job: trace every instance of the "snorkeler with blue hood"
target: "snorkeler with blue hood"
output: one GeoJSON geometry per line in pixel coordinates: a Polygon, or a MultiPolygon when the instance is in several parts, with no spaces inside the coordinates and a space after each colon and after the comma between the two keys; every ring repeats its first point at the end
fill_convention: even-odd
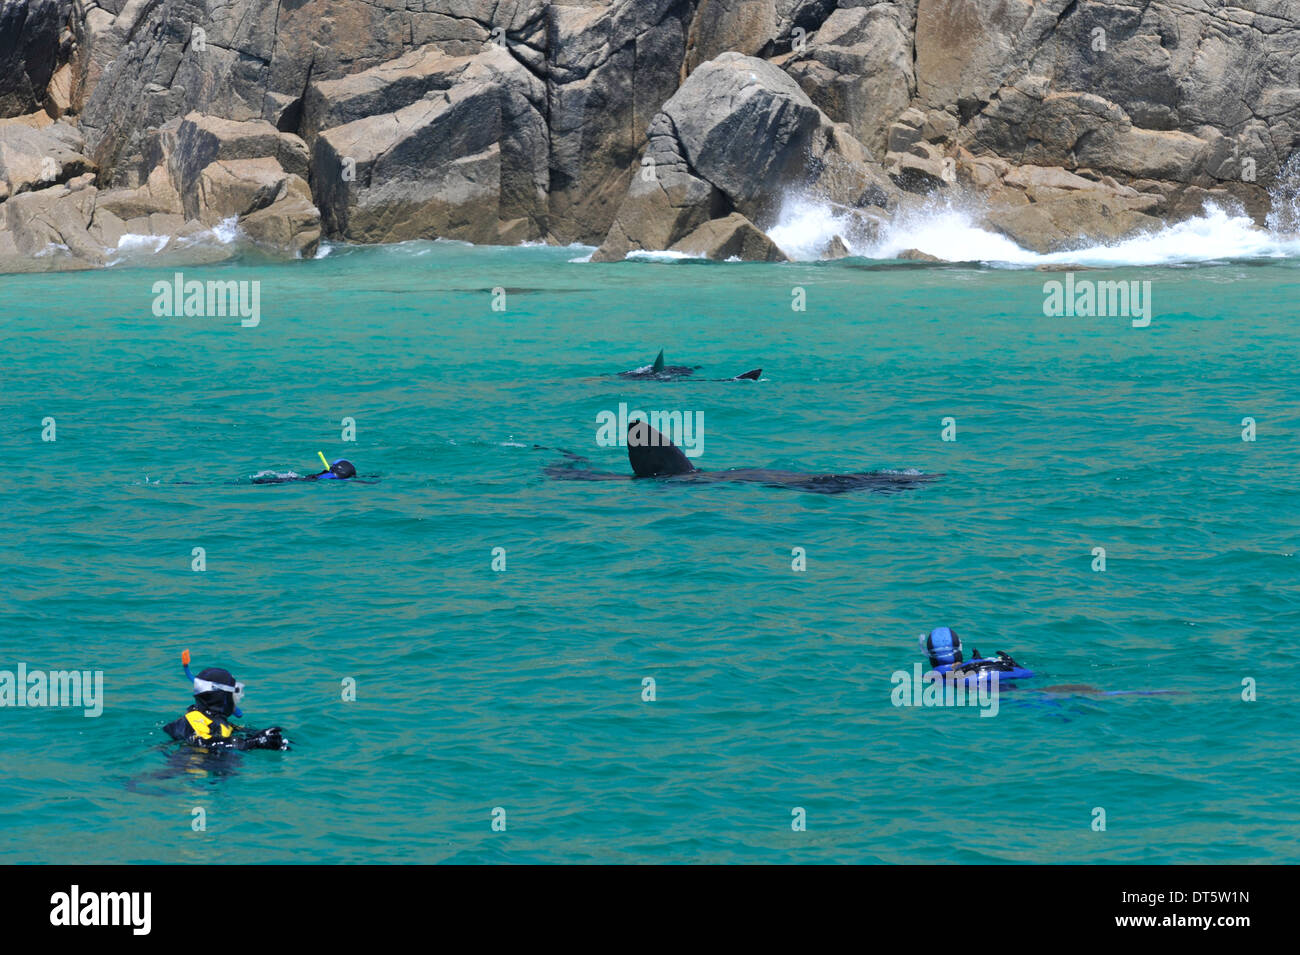
{"type": "MultiPolygon", "coordinates": [[[[251,478],[253,484],[282,484],[306,481],[335,480],[349,480],[357,477],[357,472],[352,462],[342,458],[329,462],[319,450],[318,455],[325,470],[313,474],[301,475],[295,473],[283,474],[271,472],[261,472],[251,478]]],[[[363,481],[360,483],[373,483],[363,481]]]]}
{"type": "Polygon", "coordinates": [[[995,674],[999,682],[1009,680],[1026,679],[1034,677],[1034,672],[1020,666],[1010,655],[1000,651],[992,658],[983,657],[977,648],[972,647],[972,659],[964,660],[961,640],[955,631],[948,627],[939,627],[920,637],[921,652],[926,655],[934,672],[945,674],[952,679],[977,680],[986,674],[995,674]]]}
{"type": "Polygon", "coordinates": [[[193,683],[195,703],[178,719],[164,727],[165,732],[174,739],[204,750],[233,749],[237,750],[266,749],[287,750],[291,747],[278,726],[257,732],[247,731],[228,723],[228,717],[243,717],[239,707],[244,691],[244,684],[237,682],[229,671],[219,668],[206,668],[196,678],[191,671],[189,650],[183,650],[182,661],[184,676],[193,683]]]}
{"type": "Polygon", "coordinates": [[[357,472],[350,461],[340,458],[331,463],[326,461],[323,453],[318,452],[321,461],[325,466],[325,470],[316,474],[307,476],[308,480],[343,480],[354,478],[357,472]]]}

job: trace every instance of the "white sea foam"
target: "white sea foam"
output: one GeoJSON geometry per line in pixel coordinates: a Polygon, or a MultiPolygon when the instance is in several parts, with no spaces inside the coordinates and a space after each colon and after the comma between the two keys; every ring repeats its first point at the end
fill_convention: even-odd
{"type": "Polygon", "coordinates": [[[180,236],[127,233],[120,237],[115,248],[108,249],[110,266],[145,259],[166,251],[202,247],[228,247],[240,240],[237,217],[230,217],[211,227],[180,236]]]}
{"type": "Polygon", "coordinates": [[[153,253],[160,251],[169,243],[172,237],[165,235],[127,233],[120,237],[116,249],[121,252],[130,252],[140,250],[153,253]]]}
{"type": "Polygon", "coordinates": [[[680,251],[670,250],[633,250],[626,255],[627,260],[660,262],[702,259],[706,257],[680,251]]]}
{"type": "Polygon", "coordinates": [[[851,255],[880,260],[894,259],[911,248],[948,262],[979,262],[1000,267],[1030,267],[1053,264],[1072,264],[1102,267],[1166,265],[1244,259],[1300,257],[1300,234],[1279,234],[1257,226],[1249,216],[1208,202],[1200,215],[1110,244],[1083,245],[1072,250],[1042,254],[1021,248],[1009,238],[979,226],[977,214],[951,203],[935,202],[899,211],[874,240],[863,239],[852,211],[799,196],[788,198],[768,235],[795,261],[818,260],[835,235],[844,241],[851,255]]]}
{"type": "Polygon", "coordinates": [[[820,259],[828,244],[838,235],[844,242],[852,255],[865,256],[870,252],[868,244],[860,234],[861,227],[850,210],[796,194],[791,194],[784,200],[776,225],[767,230],[767,234],[785,254],[796,261],[814,261],[820,259]]]}
{"type": "Polygon", "coordinates": [[[883,227],[880,236],[860,250],[851,248],[854,253],[875,259],[896,259],[901,253],[913,249],[949,262],[976,261],[1017,265],[1034,265],[1048,260],[1044,257],[1022,248],[1009,238],[981,227],[975,223],[975,216],[963,209],[946,204],[935,203],[913,208],[900,210],[888,224],[883,227]]]}

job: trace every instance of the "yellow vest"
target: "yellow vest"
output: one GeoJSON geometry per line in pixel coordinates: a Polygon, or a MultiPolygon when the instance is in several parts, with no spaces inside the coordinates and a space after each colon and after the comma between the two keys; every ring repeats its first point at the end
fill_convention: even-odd
{"type": "MultiPolygon", "coordinates": [[[[210,740],[214,738],[212,727],[214,722],[196,709],[186,714],[186,719],[198,737],[204,740],[210,740]]],[[[232,727],[221,721],[219,728],[221,738],[229,738],[233,732],[232,727]]]]}

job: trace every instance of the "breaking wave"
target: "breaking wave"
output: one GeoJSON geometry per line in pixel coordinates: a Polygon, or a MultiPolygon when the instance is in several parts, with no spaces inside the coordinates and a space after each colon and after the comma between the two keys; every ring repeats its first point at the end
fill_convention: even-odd
{"type": "Polygon", "coordinates": [[[241,236],[235,217],[230,217],[209,228],[177,236],[161,234],[144,234],[128,233],[121,236],[115,248],[109,250],[108,265],[138,264],[164,253],[192,253],[197,249],[222,257],[232,253],[241,236]]]}
{"type": "Polygon", "coordinates": [[[1260,228],[1248,215],[1207,202],[1200,215],[1112,243],[1081,246],[1071,250],[1043,254],[1022,248],[1006,236],[981,227],[976,213],[953,204],[936,202],[900,211],[874,235],[864,235],[858,212],[802,197],[788,197],[769,235],[787,255],[800,262],[820,259],[831,242],[838,236],[852,256],[877,260],[893,260],[911,249],[947,262],[976,262],[993,267],[1033,267],[1057,264],[1101,267],[1166,265],[1231,260],[1300,257],[1300,216],[1270,216],[1270,228],[1260,228]]]}

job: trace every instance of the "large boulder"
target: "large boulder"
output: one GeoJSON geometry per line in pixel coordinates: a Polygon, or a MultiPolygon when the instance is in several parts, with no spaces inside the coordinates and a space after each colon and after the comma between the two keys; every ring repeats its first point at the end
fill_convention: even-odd
{"type": "Polygon", "coordinates": [[[94,170],[93,164],[83,153],[83,140],[75,127],[62,122],[52,122],[43,112],[33,115],[0,121],[0,202],[12,196],[62,183],[94,170]]]}
{"type": "MultiPolygon", "coordinates": [[[[183,204],[179,193],[173,183],[165,165],[161,164],[154,168],[143,183],[134,189],[125,187],[99,191],[97,207],[128,221],[158,215],[174,216],[183,221],[183,204]]],[[[143,232],[154,233],[154,228],[145,228],[143,232]]]]}
{"type": "Polygon", "coordinates": [[[311,176],[327,233],[356,241],[369,242],[444,237],[480,243],[512,243],[544,236],[547,174],[547,139],[544,84],[507,51],[492,45],[467,66],[458,83],[391,113],[363,118],[319,133],[314,143],[311,176]]]}
{"type": "Polygon", "coordinates": [[[193,195],[197,213],[194,217],[209,227],[232,217],[241,218],[266,208],[288,191],[291,177],[304,191],[307,184],[299,177],[286,173],[275,159],[267,157],[255,159],[218,160],[205,167],[199,175],[193,195]]]}
{"type": "Polygon", "coordinates": [[[315,80],[309,85],[303,101],[301,129],[304,138],[310,143],[320,131],[378,115],[393,113],[435,92],[446,91],[458,82],[473,60],[473,56],[452,56],[433,46],[425,46],[369,69],[336,79],[315,80]]]}
{"type": "Polygon", "coordinates": [[[262,246],[283,254],[287,253],[299,258],[311,258],[318,249],[322,233],[320,214],[313,202],[308,185],[299,177],[288,174],[282,182],[278,193],[268,205],[245,215],[239,221],[239,227],[245,236],[262,246]]]}
{"type": "Polygon", "coordinates": [[[1066,250],[1097,242],[1114,242],[1139,233],[1153,231],[1160,227],[1162,220],[1146,215],[1142,210],[1150,207],[1150,201],[1141,198],[1131,199],[1086,193],[1076,194],[1016,205],[1002,205],[991,208],[983,217],[986,225],[1005,235],[1024,248],[1041,253],[1066,250]]]}
{"type": "Polygon", "coordinates": [[[203,171],[216,161],[271,159],[284,171],[305,178],[308,172],[309,156],[306,145],[297,135],[281,132],[265,120],[235,121],[191,112],[176,127],[174,144],[170,144],[168,160],[170,174],[185,204],[187,218],[199,218],[199,196],[196,188],[203,171]]]}
{"type": "Polygon", "coordinates": [[[95,209],[96,192],[87,175],[66,183],[15,196],[0,204],[0,267],[8,271],[23,271],[103,266],[108,261],[104,242],[89,232],[95,209]],[[28,259],[28,268],[15,260],[28,259]]]}
{"type": "Polygon", "coordinates": [[[674,130],[683,160],[698,176],[721,190],[733,204],[754,218],[771,212],[779,199],[778,189],[803,177],[814,135],[826,124],[824,115],[790,77],[766,61],[727,52],[697,69],[661,110],[674,130]]]}
{"type": "Polygon", "coordinates": [[[721,261],[730,260],[780,262],[789,259],[767,235],[755,227],[749,220],[739,213],[733,213],[725,217],[706,222],[672,245],[669,250],[721,261]]]}
{"type": "Polygon", "coordinates": [[[725,53],[697,68],[651,123],[640,175],[636,176],[595,259],[601,261],[620,259],[633,249],[667,249],[706,222],[737,211],[758,228],[772,223],[788,190],[799,190],[851,207],[889,204],[894,190],[863,146],[842,126],[836,126],[787,74],[768,62],[735,53],[725,53]]]}

